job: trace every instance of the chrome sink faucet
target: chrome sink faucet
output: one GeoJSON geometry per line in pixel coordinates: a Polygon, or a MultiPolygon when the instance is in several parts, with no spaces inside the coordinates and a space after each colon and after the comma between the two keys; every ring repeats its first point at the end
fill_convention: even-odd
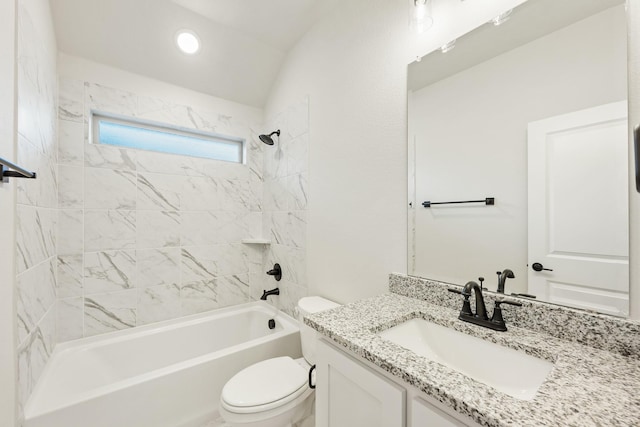
{"type": "Polygon", "coordinates": [[[474,281],[468,281],[461,291],[456,289],[447,289],[451,292],[458,293],[464,297],[463,305],[458,317],[460,320],[499,331],[506,331],[507,329],[502,314],[501,304],[507,304],[521,307],[522,303],[504,300],[496,300],[494,310],[491,319],[489,319],[487,313],[481,287],[474,281]],[[470,299],[472,290],[474,292],[476,308],[475,315],[471,309],[470,299]]]}

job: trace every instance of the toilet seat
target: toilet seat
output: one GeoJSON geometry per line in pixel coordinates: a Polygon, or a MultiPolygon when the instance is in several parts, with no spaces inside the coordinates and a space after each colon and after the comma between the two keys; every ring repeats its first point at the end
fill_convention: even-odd
{"type": "Polygon", "coordinates": [[[308,371],[298,362],[289,357],[285,356],[270,359],[257,363],[242,370],[229,380],[222,390],[221,405],[227,411],[239,414],[250,414],[268,411],[283,406],[310,391],[308,384],[308,371]]]}

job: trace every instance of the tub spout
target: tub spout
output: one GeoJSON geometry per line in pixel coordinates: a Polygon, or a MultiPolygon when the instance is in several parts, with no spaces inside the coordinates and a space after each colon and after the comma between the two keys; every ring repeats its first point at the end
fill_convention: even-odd
{"type": "Polygon", "coordinates": [[[266,301],[268,296],[273,295],[279,295],[280,293],[279,288],[274,288],[274,289],[267,291],[268,290],[263,290],[263,294],[260,299],[266,301]]]}

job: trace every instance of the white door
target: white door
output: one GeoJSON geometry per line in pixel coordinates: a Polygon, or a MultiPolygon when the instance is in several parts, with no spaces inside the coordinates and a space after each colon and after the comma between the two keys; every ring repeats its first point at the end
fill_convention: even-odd
{"type": "Polygon", "coordinates": [[[628,256],[628,205],[627,102],[622,101],[529,123],[528,130],[528,232],[529,292],[542,300],[622,316],[628,315],[628,293],[629,279],[628,256]],[[536,271],[532,268],[537,262],[546,270],[536,271]]]}

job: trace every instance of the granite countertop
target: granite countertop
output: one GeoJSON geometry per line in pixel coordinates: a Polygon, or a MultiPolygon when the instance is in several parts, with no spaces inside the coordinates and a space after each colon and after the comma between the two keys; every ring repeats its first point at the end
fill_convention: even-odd
{"type": "Polygon", "coordinates": [[[401,380],[412,385],[458,412],[469,416],[481,425],[494,426],[640,426],[640,360],[551,336],[543,333],[507,325],[509,330],[505,332],[494,331],[458,320],[459,308],[434,305],[421,300],[390,293],[360,301],[306,317],[304,322],[344,348],[369,361],[401,380]],[[532,401],[523,401],[504,394],[491,387],[476,381],[448,367],[429,360],[413,352],[381,338],[376,333],[413,318],[421,318],[553,362],[554,366],[532,401]]]}

